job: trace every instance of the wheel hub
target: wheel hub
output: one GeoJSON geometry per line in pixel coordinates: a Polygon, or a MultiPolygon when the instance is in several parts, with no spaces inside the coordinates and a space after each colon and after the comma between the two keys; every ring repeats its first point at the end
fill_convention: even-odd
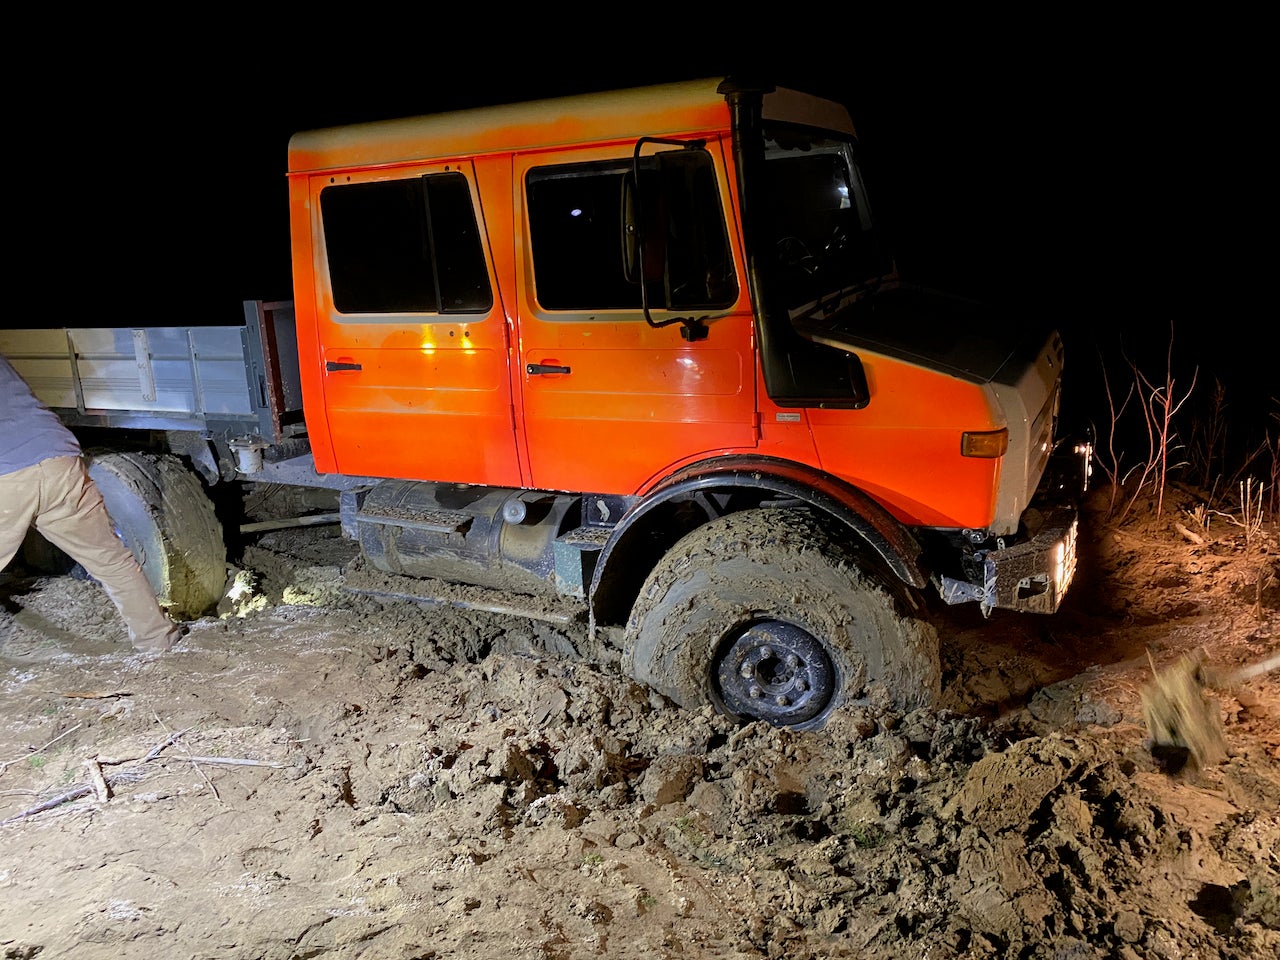
{"type": "Polygon", "coordinates": [[[761,621],[749,626],[730,642],[716,665],[715,673],[719,695],[727,708],[736,715],[765,720],[777,726],[798,726],[813,720],[827,709],[835,693],[835,668],[823,645],[808,632],[795,625],[779,621],[761,621]]]}

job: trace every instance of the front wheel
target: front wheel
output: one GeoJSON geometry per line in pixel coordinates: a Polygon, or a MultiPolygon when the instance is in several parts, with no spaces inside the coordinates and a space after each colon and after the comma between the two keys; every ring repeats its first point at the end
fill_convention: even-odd
{"type": "Polygon", "coordinates": [[[830,535],[815,516],[799,510],[749,510],[713,520],[685,536],[653,569],[642,588],[627,625],[624,658],[633,676],[688,709],[710,704],[733,717],[799,729],[819,729],[842,704],[869,697],[878,687],[899,710],[933,705],[941,691],[937,633],[911,611],[907,596],[859,565],[855,554],[830,535]]]}

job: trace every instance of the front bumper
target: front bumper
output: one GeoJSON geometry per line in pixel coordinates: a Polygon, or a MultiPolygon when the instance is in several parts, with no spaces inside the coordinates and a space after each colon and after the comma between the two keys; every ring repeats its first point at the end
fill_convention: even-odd
{"type": "Polygon", "coordinates": [[[978,601],[985,613],[995,608],[1038,613],[1054,613],[1060,606],[1075,575],[1077,563],[1078,518],[1074,509],[1063,508],[1047,518],[1035,535],[1026,541],[1010,547],[982,552],[973,557],[979,563],[977,582],[959,580],[944,576],[940,578],[939,589],[944,600],[949,604],[978,601]]]}
{"type": "Polygon", "coordinates": [[[1086,490],[1091,470],[1092,449],[1087,442],[1060,443],[1040,484],[1036,501],[1055,505],[1030,508],[1023,516],[1027,537],[1007,547],[1000,539],[989,549],[975,549],[965,558],[963,578],[942,575],[935,580],[942,598],[949,604],[977,601],[985,614],[996,608],[1025,612],[1054,613],[1059,608],[1075,575],[1077,565],[1078,511],[1075,503],[1086,490]]]}

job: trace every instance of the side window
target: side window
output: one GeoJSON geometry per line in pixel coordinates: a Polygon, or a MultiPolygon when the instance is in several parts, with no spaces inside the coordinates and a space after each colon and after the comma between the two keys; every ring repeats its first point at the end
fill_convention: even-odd
{"type": "MultiPolygon", "coordinates": [[[[529,171],[526,187],[535,290],[539,305],[550,310],[641,310],[642,302],[639,280],[626,275],[624,249],[624,184],[635,174],[632,160],[622,160],[550,166],[529,171]]],[[[711,309],[731,306],[738,295],[731,254],[714,168],[704,151],[678,150],[641,159],[640,183],[647,205],[645,220],[649,235],[646,259],[660,262],[646,269],[649,305],[661,309],[711,309]]]]}
{"type": "Polygon", "coordinates": [[[455,313],[488,312],[493,299],[468,183],[460,173],[442,173],[409,179],[328,186],[320,193],[321,210],[334,304],[341,313],[455,313]]]}

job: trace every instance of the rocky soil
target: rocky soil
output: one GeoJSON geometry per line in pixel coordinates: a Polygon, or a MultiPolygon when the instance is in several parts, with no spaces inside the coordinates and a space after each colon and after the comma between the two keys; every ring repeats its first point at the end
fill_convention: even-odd
{"type": "Polygon", "coordinates": [[[234,570],[220,615],[199,619],[178,651],[153,660],[131,654],[119,619],[96,584],[72,576],[36,578],[13,566],[0,578],[0,939],[5,958],[290,960],[317,957],[399,960],[578,958],[1261,958],[1280,954],[1280,669],[1237,680],[1230,673],[1280,649],[1280,531],[1273,522],[1250,532],[1220,514],[1199,525],[1192,493],[1171,490],[1158,517],[1150,505],[1118,527],[1096,509],[1087,525],[1080,578],[1062,611],[1050,617],[942,609],[943,708],[902,714],[856,707],[819,732],[795,733],[679,708],[585,657],[576,630],[503,615],[380,600],[343,589],[351,551],[330,526],[263,534],[234,570]],[[1196,682],[1225,750],[1201,760],[1153,741],[1142,707],[1187,654],[1200,650],[1207,664],[1196,682]]]}

